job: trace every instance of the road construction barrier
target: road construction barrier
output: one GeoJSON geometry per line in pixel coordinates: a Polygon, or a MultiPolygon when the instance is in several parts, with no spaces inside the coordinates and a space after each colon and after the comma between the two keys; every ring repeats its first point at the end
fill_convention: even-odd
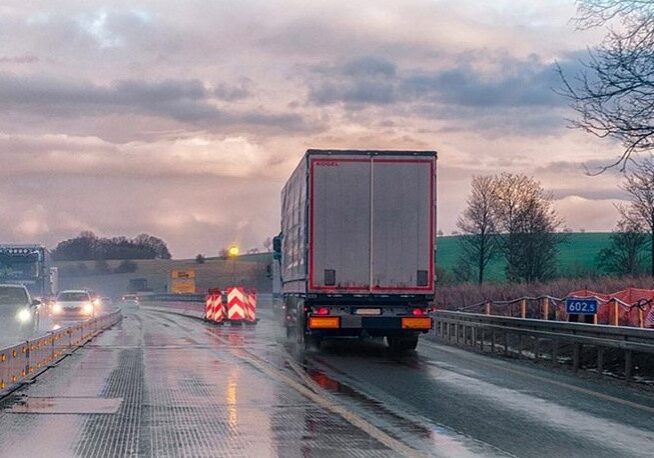
{"type": "Polygon", "coordinates": [[[77,348],[81,346],[100,333],[120,321],[122,317],[120,311],[116,311],[67,327],[61,328],[51,332],[44,336],[26,341],[14,346],[0,349],[0,396],[6,394],[14,389],[21,383],[29,380],[77,348]]]}
{"type": "Polygon", "coordinates": [[[206,297],[205,314],[205,319],[213,322],[220,323],[224,321],[225,317],[225,313],[221,289],[210,289],[206,297]]]}
{"type": "Polygon", "coordinates": [[[257,298],[255,289],[248,289],[246,293],[248,308],[248,317],[249,321],[254,322],[256,321],[256,304],[257,298]]]}
{"type": "Polygon", "coordinates": [[[231,287],[227,289],[227,319],[231,321],[243,321],[247,319],[246,311],[247,309],[247,298],[243,287],[231,287]]]}

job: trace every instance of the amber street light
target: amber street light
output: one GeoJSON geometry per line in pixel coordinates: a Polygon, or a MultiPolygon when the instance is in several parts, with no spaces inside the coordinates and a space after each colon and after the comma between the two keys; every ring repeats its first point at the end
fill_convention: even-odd
{"type": "Polygon", "coordinates": [[[234,245],[231,245],[228,249],[228,256],[231,261],[232,267],[232,287],[237,286],[235,285],[236,277],[236,265],[235,260],[236,258],[239,254],[239,250],[238,246],[234,245]]]}

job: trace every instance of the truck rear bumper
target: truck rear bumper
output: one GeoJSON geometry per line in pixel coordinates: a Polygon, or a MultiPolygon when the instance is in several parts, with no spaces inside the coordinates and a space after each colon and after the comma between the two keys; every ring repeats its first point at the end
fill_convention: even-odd
{"type": "Polygon", "coordinates": [[[431,317],[372,317],[345,315],[337,316],[317,316],[309,315],[307,321],[307,328],[311,331],[325,332],[326,334],[345,335],[357,335],[364,331],[371,335],[384,335],[400,333],[428,332],[432,327],[433,321],[431,317]]]}

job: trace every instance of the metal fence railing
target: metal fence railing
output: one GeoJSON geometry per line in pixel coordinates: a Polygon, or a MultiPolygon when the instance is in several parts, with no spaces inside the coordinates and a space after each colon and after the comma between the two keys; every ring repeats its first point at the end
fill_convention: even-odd
{"type": "Polygon", "coordinates": [[[439,311],[434,314],[434,327],[433,332],[436,338],[448,343],[475,348],[481,352],[502,353],[506,355],[556,363],[570,364],[574,372],[582,368],[595,371],[599,374],[619,375],[627,381],[632,381],[635,367],[639,371],[638,375],[650,375],[643,372],[654,371],[654,330],[624,327],[521,318],[452,311],[439,311]]]}

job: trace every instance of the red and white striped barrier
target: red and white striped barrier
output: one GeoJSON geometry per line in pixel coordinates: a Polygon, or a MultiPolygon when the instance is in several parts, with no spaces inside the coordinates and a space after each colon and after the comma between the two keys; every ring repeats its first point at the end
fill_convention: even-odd
{"type": "Polygon", "coordinates": [[[248,289],[246,293],[248,308],[248,319],[252,322],[256,321],[256,290],[252,289],[248,289]]]}
{"type": "Polygon", "coordinates": [[[206,300],[205,309],[205,318],[209,321],[218,322],[218,323],[222,322],[225,318],[225,312],[223,304],[222,295],[220,289],[210,289],[207,296],[206,300]]]}
{"type": "Polygon", "coordinates": [[[246,303],[247,299],[243,287],[231,287],[227,289],[227,319],[231,321],[240,321],[247,320],[246,311],[248,307],[246,303]]]}

